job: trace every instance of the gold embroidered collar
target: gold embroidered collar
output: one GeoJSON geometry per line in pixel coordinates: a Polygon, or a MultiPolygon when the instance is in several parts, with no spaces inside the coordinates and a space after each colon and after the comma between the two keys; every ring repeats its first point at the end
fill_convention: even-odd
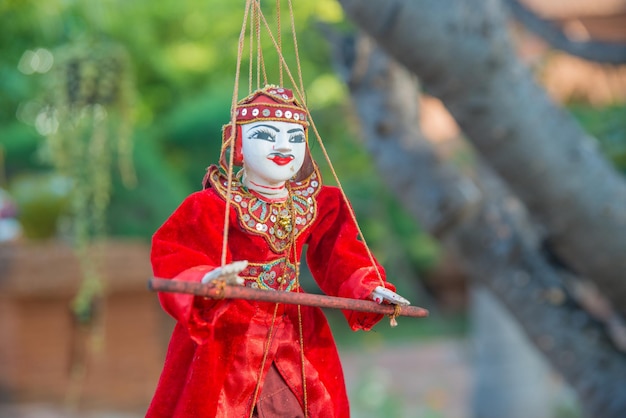
{"type": "MultiPolygon", "coordinates": [[[[315,197],[321,189],[321,178],[316,167],[311,176],[301,182],[289,181],[290,194],[285,201],[269,201],[261,196],[250,191],[237,179],[233,179],[231,189],[231,204],[238,212],[240,226],[249,233],[264,237],[271,249],[278,254],[285,251],[293,238],[297,239],[300,234],[311,225],[317,215],[317,203],[315,197]]],[[[211,185],[224,200],[226,200],[227,190],[227,176],[214,165],[208,168],[208,178],[211,185]]]]}

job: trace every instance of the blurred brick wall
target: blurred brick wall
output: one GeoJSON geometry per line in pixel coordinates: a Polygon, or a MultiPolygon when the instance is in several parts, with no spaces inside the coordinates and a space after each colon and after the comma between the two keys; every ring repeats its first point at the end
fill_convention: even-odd
{"type": "Polygon", "coordinates": [[[110,241],[97,248],[101,255],[106,288],[100,325],[95,335],[73,326],[69,305],[80,284],[80,269],[72,250],[58,241],[41,243],[24,242],[0,245],[0,263],[4,266],[0,278],[0,401],[18,403],[41,402],[64,403],[71,387],[80,395],[80,408],[113,408],[119,410],[140,411],[146,408],[158,379],[173,322],[160,309],[156,295],[147,289],[147,281],[151,274],[148,244],[126,241],[110,241]],[[82,379],[70,380],[70,366],[73,354],[84,354],[86,369],[82,379]],[[87,344],[96,348],[85,355],[84,350],[87,344]]]}

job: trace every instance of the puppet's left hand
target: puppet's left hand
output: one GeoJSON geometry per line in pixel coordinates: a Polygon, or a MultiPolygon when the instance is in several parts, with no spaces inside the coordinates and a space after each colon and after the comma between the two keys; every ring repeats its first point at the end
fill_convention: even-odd
{"type": "Polygon", "coordinates": [[[248,260],[243,260],[241,261],[236,261],[217,268],[204,275],[204,277],[200,280],[204,284],[212,282],[212,281],[221,280],[225,281],[228,285],[243,285],[245,280],[237,275],[248,265],[248,260]]]}
{"type": "Polygon", "coordinates": [[[377,286],[374,290],[370,296],[372,300],[380,304],[384,301],[392,304],[403,305],[403,306],[410,305],[410,303],[407,299],[388,289],[381,286],[377,286]]]}

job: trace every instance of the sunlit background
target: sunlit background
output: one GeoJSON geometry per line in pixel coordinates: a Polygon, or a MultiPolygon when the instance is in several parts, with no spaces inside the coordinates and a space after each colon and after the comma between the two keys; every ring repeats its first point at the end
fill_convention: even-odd
{"type": "MultiPolygon", "coordinates": [[[[238,39],[242,23],[244,1],[222,0],[99,1],[75,0],[5,0],[0,2],[0,335],[0,416],[49,417],[63,416],[134,417],[143,415],[156,385],[173,322],[161,311],[155,295],[148,291],[150,236],[186,196],[199,188],[206,168],[219,158],[222,125],[228,121],[234,86],[238,39]]],[[[335,0],[295,0],[294,16],[307,103],[368,242],[401,294],[432,311],[429,320],[400,318],[400,326],[391,330],[386,319],[370,333],[352,333],[336,312],[327,312],[339,343],[354,417],[470,418],[473,344],[469,335],[466,280],[458,264],[426,235],[383,185],[359,139],[346,88],[334,72],[328,41],[319,29],[324,24],[345,32],[353,29],[335,0]]],[[[512,23],[520,53],[555,100],[567,105],[621,171],[626,170],[626,68],[601,66],[551,50],[521,27],[512,23]]],[[[421,128],[445,154],[462,164],[472,164],[455,123],[437,99],[423,96],[421,128]]],[[[572,393],[538,360],[531,360],[548,377],[555,417],[579,417],[572,393]]],[[[282,14],[284,53],[289,65],[295,62],[288,15],[282,14]]],[[[268,72],[274,84],[278,59],[269,38],[262,38],[268,72]]],[[[315,143],[312,149],[328,182],[333,183],[329,167],[315,143]]],[[[625,40],[626,19],[606,36],[625,40]]],[[[275,19],[274,2],[264,4],[268,18],[275,19]]],[[[247,92],[248,68],[244,68],[242,91],[247,92]]],[[[567,5],[562,5],[545,13],[567,12],[567,5]]],[[[305,275],[305,287],[315,292],[315,286],[305,275]]]]}

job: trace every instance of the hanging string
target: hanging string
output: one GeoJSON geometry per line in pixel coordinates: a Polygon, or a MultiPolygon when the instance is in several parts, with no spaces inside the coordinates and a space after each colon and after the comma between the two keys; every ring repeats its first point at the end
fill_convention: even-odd
{"type": "Polygon", "coordinates": [[[306,367],[304,351],[304,344],[303,329],[302,318],[301,305],[297,305],[298,315],[299,337],[300,348],[301,358],[301,363],[302,371],[301,369],[302,376],[303,394],[304,394],[303,398],[305,418],[308,418],[308,398],[307,394],[306,373],[305,371],[306,367]]]}
{"type": "MultiPolygon", "coordinates": [[[[253,53],[254,49],[254,25],[252,21],[250,25],[249,36],[249,70],[248,74],[249,78],[249,84],[248,95],[252,94],[253,88],[253,79],[254,57],[253,53]]],[[[256,9],[253,9],[251,15],[251,20],[255,21],[254,20],[254,13],[256,13],[256,9]]]]}
{"type": "MultiPolygon", "coordinates": [[[[325,158],[328,164],[334,179],[340,191],[349,213],[367,252],[370,262],[375,271],[381,285],[384,286],[384,281],[378,268],[376,268],[376,263],[373,255],[366,241],[363,233],[358,223],[353,209],[342,186],[340,181],[321,138],[308,107],[304,106],[310,125],[316,137],[325,158]]],[[[302,88],[302,83],[299,89],[282,53],[279,50],[279,56],[285,67],[285,72],[293,85],[293,90],[297,98],[303,103],[304,101],[304,96],[302,88]]],[[[261,18],[275,47],[278,52],[278,46],[276,40],[271,31],[268,22],[261,13],[261,18]]],[[[302,81],[301,67],[298,63],[299,79],[302,81]]]]}
{"type": "MultiPolygon", "coordinates": [[[[308,401],[306,379],[306,367],[304,347],[303,323],[302,318],[301,305],[297,305],[298,315],[298,325],[300,349],[302,382],[303,388],[303,398],[305,418],[308,418],[308,401]]],[[[295,277],[295,284],[298,294],[302,291],[299,280],[300,271],[299,266],[300,266],[297,248],[297,244],[294,233],[292,232],[293,247],[294,253],[295,277]]],[[[295,219],[295,213],[293,213],[292,219],[295,219]]],[[[293,200],[292,203],[292,211],[295,212],[293,208],[293,200]]]]}
{"type": "Polygon", "coordinates": [[[254,15],[254,22],[256,41],[257,45],[256,54],[257,54],[256,61],[256,80],[257,82],[256,87],[257,91],[260,87],[261,56],[262,52],[261,40],[260,19],[261,13],[260,4],[260,0],[255,0],[254,8],[255,6],[254,15]]]}
{"type": "MultiPolygon", "coordinates": [[[[301,305],[297,305],[298,319],[298,326],[301,362],[301,368],[303,391],[303,398],[305,418],[308,418],[308,398],[306,380],[306,364],[304,350],[304,340],[302,314],[301,309],[301,305]]],[[[298,293],[302,292],[299,279],[300,275],[300,260],[295,232],[295,228],[292,227],[290,247],[285,250],[286,260],[288,262],[292,256],[295,269],[295,291],[298,293]]],[[[287,183],[288,196],[289,202],[289,211],[293,227],[293,223],[296,218],[296,214],[291,187],[289,183],[287,183]]]]}
{"type": "Polygon", "coordinates": [[[363,243],[372,267],[374,267],[378,280],[379,278],[380,285],[384,287],[384,281],[378,268],[376,268],[376,262],[357,220],[355,213],[351,205],[343,188],[325,147],[321,139],[321,137],[307,107],[306,111],[311,127],[314,132],[321,149],[332,173],[334,179],[340,191],[351,218],[358,232],[359,236],[363,243]]]}
{"type": "MultiPolygon", "coordinates": [[[[282,52],[282,39],[281,16],[281,0],[276,0],[277,25],[277,35],[278,53],[281,54],[282,52]]],[[[279,70],[279,85],[283,87],[283,72],[282,63],[279,58],[278,66],[279,70]]]]}
{"type": "Polygon", "coordinates": [[[268,79],[266,71],[264,56],[261,52],[260,56],[260,60],[263,78],[263,85],[267,85],[268,83],[268,79]]]}
{"type": "MultiPolygon", "coordinates": [[[[292,0],[288,0],[289,9],[291,25],[292,35],[293,38],[295,55],[297,67],[301,93],[301,102],[304,106],[306,104],[305,97],[305,92],[300,61],[298,44],[296,34],[295,23],[295,19],[293,11],[292,0]]],[[[280,52],[282,56],[282,51],[280,51],[280,52]]]]}
{"type": "MultiPolygon", "coordinates": [[[[261,61],[260,28],[261,19],[265,26],[272,42],[278,53],[281,62],[293,86],[293,89],[301,103],[305,104],[303,81],[295,31],[295,25],[291,0],[288,0],[295,49],[300,87],[298,88],[296,83],[279,46],[260,7],[260,0],[248,0],[246,2],[242,28],[239,39],[234,91],[231,109],[231,134],[221,150],[231,147],[231,151],[229,155],[227,195],[226,202],[221,263],[225,265],[226,261],[228,238],[230,203],[232,195],[232,180],[234,149],[233,151],[234,136],[236,132],[236,116],[235,112],[238,95],[238,88],[240,75],[241,59],[244,43],[248,17],[251,5],[254,1],[257,13],[256,18],[257,24],[257,44],[259,61],[261,61]]],[[[376,267],[376,263],[362,231],[357,221],[355,213],[350,204],[319,133],[308,108],[304,106],[312,128],[335,181],[341,193],[351,218],[363,243],[371,263],[381,284],[385,285],[379,270],[376,267]]],[[[257,84],[258,84],[260,76],[258,69],[257,74],[257,84]]],[[[267,81],[264,65],[263,67],[265,79],[267,81]]],[[[258,61],[257,68],[261,66],[258,61]]]]}
{"type": "MultiPolygon", "coordinates": [[[[286,267],[291,258],[293,252],[293,261],[295,268],[295,286],[297,292],[301,292],[299,281],[299,265],[297,243],[295,232],[295,228],[293,228],[293,223],[296,218],[295,213],[295,209],[291,195],[290,185],[286,185],[289,191],[289,209],[292,225],[291,238],[288,246],[284,252],[285,266],[282,273],[282,277],[286,278],[288,274],[286,267]]],[[[263,371],[264,371],[274,334],[273,331],[275,325],[279,303],[276,303],[272,319],[268,333],[258,378],[253,395],[249,418],[252,418],[257,400],[259,395],[260,383],[263,371]]],[[[304,409],[305,418],[308,418],[308,404],[306,386],[305,362],[304,349],[304,341],[302,323],[301,305],[298,305],[298,323],[302,373],[304,409]]]]}
{"type": "Polygon", "coordinates": [[[236,69],[234,88],[231,106],[231,135],[222,147],[222,152],[230,145],[231,151],[229,154],[229,158],[227,174],[227,186],[226,203],[224,217],[224,223],[221,262],[222,266],[226,265],[229,229],[229,222],[230,208],[232,196],[232,184],[234,156],[234,139],[236,132],[236,109],[241,66],[241,58],[243,52],[247,21],[251,5],[253,0],[246,0],[243,22],[239,38],[236,69]]]}
{"type": "Polygon", "coordinates": [[[261,0],[256,0],[255,3],[256,11],[255,20],[257,43],[257,89],[260,89],[261,73],[263,76],[264,85],[266,85],[268,81],[265,65],[263,54],[263,50],[261,42],[261,17],[265,19],[262,12],[261,7],[261,0]]]}
{"type": "Polygon", "coordinates": [[[253,417],[255,408],[259,393],[262,375],[267,361],[267,357],[270,350],[271,344],[273,337],[274,324],[276,320],[279,303],[276,303],[274,309],[272,320],[268,332],[268,336],[266,341],[266,345],[264,350],[258,377],[257,380],[254,391],[250,411],[249,418],[253,417]]]}
{"type": "MultiPolygon", "coordinates": [[[[225,207],[221,265],[226,265],[228,242],[234,159],[234,140],[236,133],[236,109],[238,98],[238,90],[240,79],[241,63],[248,20],[250,17],[249,86],[249,93],[252,93],[253,77],[253,59],[254,45],[255,39],[257,50],[256,63],[257,89],[260,89],[261,71],[266,85],[267,75],[262,51],[261,36],[261,20],[265,26],[272,42],[277,51],[279,59],[279,74],[280,84],[283,85],[283,67],[293,86],[294,93],[301,103],[305,105],[304,85],[298,47],[292,1],[288,0],[291,24],[298,74],[299,88],[290,70],[282,52],[280,17],[280,0],[276,0],[277,7],[278,41],[274,37],[267,21],[261,10],[261,0],[247,0],[239,39],[235,80],[231,110],[231,134],[222,147],[222,153],[230,146],[227,174],[226,207],[225,207]]],[[[376,267],[376,263],[357,221],[356,216],[349,202],[326,150],[308,108],[304,106],[313,130],[345,203],[351,218],[363,243],[371,263],[381,284],[385,285],[380,272],[376,267]]],[[[256,385],[254,392],[249,417],[253,416],[260,389],[262,374],[265,368],[273,337],[278,305],[276,304],[268,333],[267,340],[256,385]]],[[[298,325],[301,359],[304,406],[305,417],[308,417],[308,406],[306,380],[306,365],[304,351],[304,341],[301,306],[298,304],[298,325]]],[[[295,235],[292,235],[292,250],[293,248],[297,290],[301,291],[299,284],[299,262],[295,235]]],[[[289,249],[287,249],[285,262],[289,260],[289,249]]]]}

